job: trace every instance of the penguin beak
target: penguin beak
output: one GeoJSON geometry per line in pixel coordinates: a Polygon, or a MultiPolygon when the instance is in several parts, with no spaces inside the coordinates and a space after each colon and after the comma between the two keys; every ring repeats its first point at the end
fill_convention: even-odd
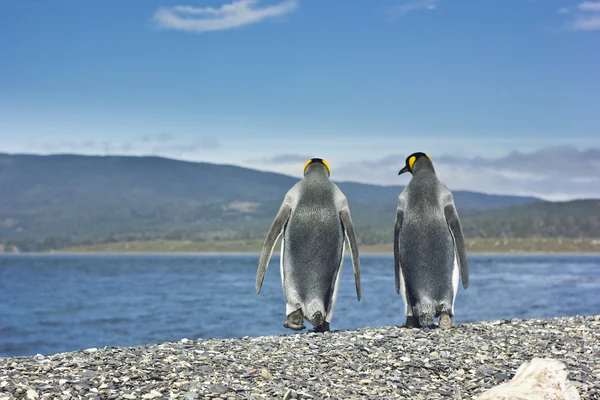
{"type": "Polygon", "coordinates": [[[404,173],[409,172],[409,170],[407,166],[406,166],[400,170],[398,174],[399,175],[403,174],[404,173]]]}

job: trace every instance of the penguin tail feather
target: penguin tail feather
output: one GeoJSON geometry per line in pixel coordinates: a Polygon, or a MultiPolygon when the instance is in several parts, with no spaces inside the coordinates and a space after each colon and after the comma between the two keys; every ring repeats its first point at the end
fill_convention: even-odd
{"type": "Polygon", "coordinates": [[[424,302],[414,305],[413,307],[413,315],[417,316],[422,323],[427,324],[431,323],[431,322],[436,315],[436,310],[432,303],[424,302]]]}
{"type": "Polygon", "coordinates": [[[417,316],[422,323],[427,324],[431,323],[432,319],[440,316],[442,312],[448,313],[452,317],[452,309],[450,305],[445,302],[436,303],[426,300],[416,304],[413,308],[413,312],[415,316],[417,316]]]}

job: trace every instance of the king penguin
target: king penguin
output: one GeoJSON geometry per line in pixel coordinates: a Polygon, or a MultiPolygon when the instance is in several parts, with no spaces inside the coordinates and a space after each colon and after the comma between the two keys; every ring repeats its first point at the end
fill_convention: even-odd
{"type": "Polygon", "coordinates": [[[347,199],[337,185],[330,180],[330,167],[324,159],[312,158],[304,166],[304,177],[288,191],[265,239],[259,262],[256,279],[256,293],[260,291],[276,241],[283,234],[281,243],[280,270],[283,290],[286,300],[286,311],[287,319],[282,326],[297,331],[305,329],[303,322],[306,318],[313,326],[315,332],[328,332],[337,295],[338,285],[343,260],[346,238],[350,247],[357,297],[360,302],[361,295],[360,272],[358,248],[347,199]]]}
{"type": "Polygon", "coordinates": [[[458,215],[451,191],[437,177],[431,158],[426,153],[418,152],[410,155],[406,158],[405,165],[397,175],[410,171],[412,178],[400,195],[395,221],[394,238],[394,258],[396,291],[402,295],[404,301],[406,318],[405,327],[420,327],[422,323],[431,325],[433,318],[440,317],[439,327],[443,329],[451,328],[454,314],[454,303],[458,288],[459,270],[464,289],[468,288],[468,264],[463,235],[458,215]]]}

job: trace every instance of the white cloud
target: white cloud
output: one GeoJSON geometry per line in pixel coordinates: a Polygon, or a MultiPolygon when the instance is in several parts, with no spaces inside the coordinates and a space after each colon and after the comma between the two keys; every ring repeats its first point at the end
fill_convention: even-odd
{"type": "Polygon", "coordinates": [[[224,5],[218,8],[208,7],[179,6],[159,8],[154,15],[154,19],[159,27],[198,33],[213,31],[232,29],[288,14],[294,11],[298,5],[297,0],[286,0],[280,3],[262,7],[258,7],[258,0],[240,0],[224,5]]]}
{"type": "Polygon", "coordinates": [[[163,132],[164,133],[154,134],[147,134],[142,137],[142,141],[145,142],[168,142],[173,140],[175,138],[171,134],[163,132]]]}
{"type": "MultiPolygon", "coordinates": [[[[550,200],[562,200],[580,198],[600,198],[600,148],[588,148],[583,150],[568,146],[554,146],[527,152],[514,151],[501,157],[466,157],[445,153],[436,154],[431,152],[438,176],[452,190],[466,190],[496,194],[536,196],[550,200]]],[[[407,153],[391,155],[374,160],[338,161],[334,162],[332,168],[332,180],[337,181],[349,181],[385,185],[405,185],[410,179],[410,174],[398,176],[398,172],[404,165],[407,153]]],[[[306,156],[290,154],[284,154],[270,157],[268,167],[262,169],[300,177],[302,172],[302,162],[306,156]]],[[[257,164],[247,164],[251,168],[257,168],[257,164]]]]}
{"type": "Polygon", "coordinates": [[[596,15],[587,17],[579,17],[573,21],[570,25],[573,30],[580,30],[585,31],[600,30],[600,14],[596,15]]]}
{"type": "Polygon", "coordinates": [[[255,164],[262,164],[266,165],[275,164],[295,164],[300,165],[314,157],[306,155],[294,154],[281,154],[273,156],[269,157],[264,157],[260,159],[247,160],[246,163],[255,164]]]}
{"type": "Polygon", "coordinates": [[[205,136],[200,139],[199,144],[201,148],[206,149],[211,149],[209,150],[217,149],[222,147],[222,145],[218,137],[214,136],[205,136]]]}
{"type": "Polygon", "coordinates": [[[600,2],[583,2],[578,5],[578,9],[586,11],[600,11],[600,2]]]}
{"type": "Polygon", "coordinates": [[[573,19],[568,23],[568,27],[573,30],[584,31],[600,30],[600,1],[598,2],[587,1],[577,5],[577,12],[573,19]]]}
{"type": "Polygon", "coordinates": [[[402,17],[414,11],[423,10],[434,10],[437,6],[438,0],[412,0],[414,1],[403,2],[405,3],[392,7],[392,13],[393,17],[402,17]]]}
{"type": "Polygon", "coordinates": [[[192,141],[181,141],[155,142],[151,154],[160,155],[167,157],[171,156],[180,157],[186,154],[206,154],[206,152],[221,148],[221,143],[217,137],[211,136],[204,136],[192,141]]]}

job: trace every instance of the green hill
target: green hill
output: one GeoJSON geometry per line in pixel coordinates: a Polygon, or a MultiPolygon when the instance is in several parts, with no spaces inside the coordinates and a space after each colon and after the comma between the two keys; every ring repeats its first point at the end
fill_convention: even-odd
{"type": "MultiPolygon", "coordinates": [[[[15,245],[25,252],[64,248],[80,244],[88,245],[128,241],[169,240],[259,240],[263,238],[286,192],[298,179],[293,177],[234,166],[186,162],[156,157],[89,156],[63,155],[45,156],[0,154],[0,244],[15,245]]],[[[465,191],[453,191],[467,237],[600,237],[599,200],[589,200],[561,203],[546,202],[533,197],[501,196],[465,191]]],[[[384,186],[347,182],[336,182],[348,198],[360,241],[365,244],[389,243],[400,186],[384,186]]]]}

